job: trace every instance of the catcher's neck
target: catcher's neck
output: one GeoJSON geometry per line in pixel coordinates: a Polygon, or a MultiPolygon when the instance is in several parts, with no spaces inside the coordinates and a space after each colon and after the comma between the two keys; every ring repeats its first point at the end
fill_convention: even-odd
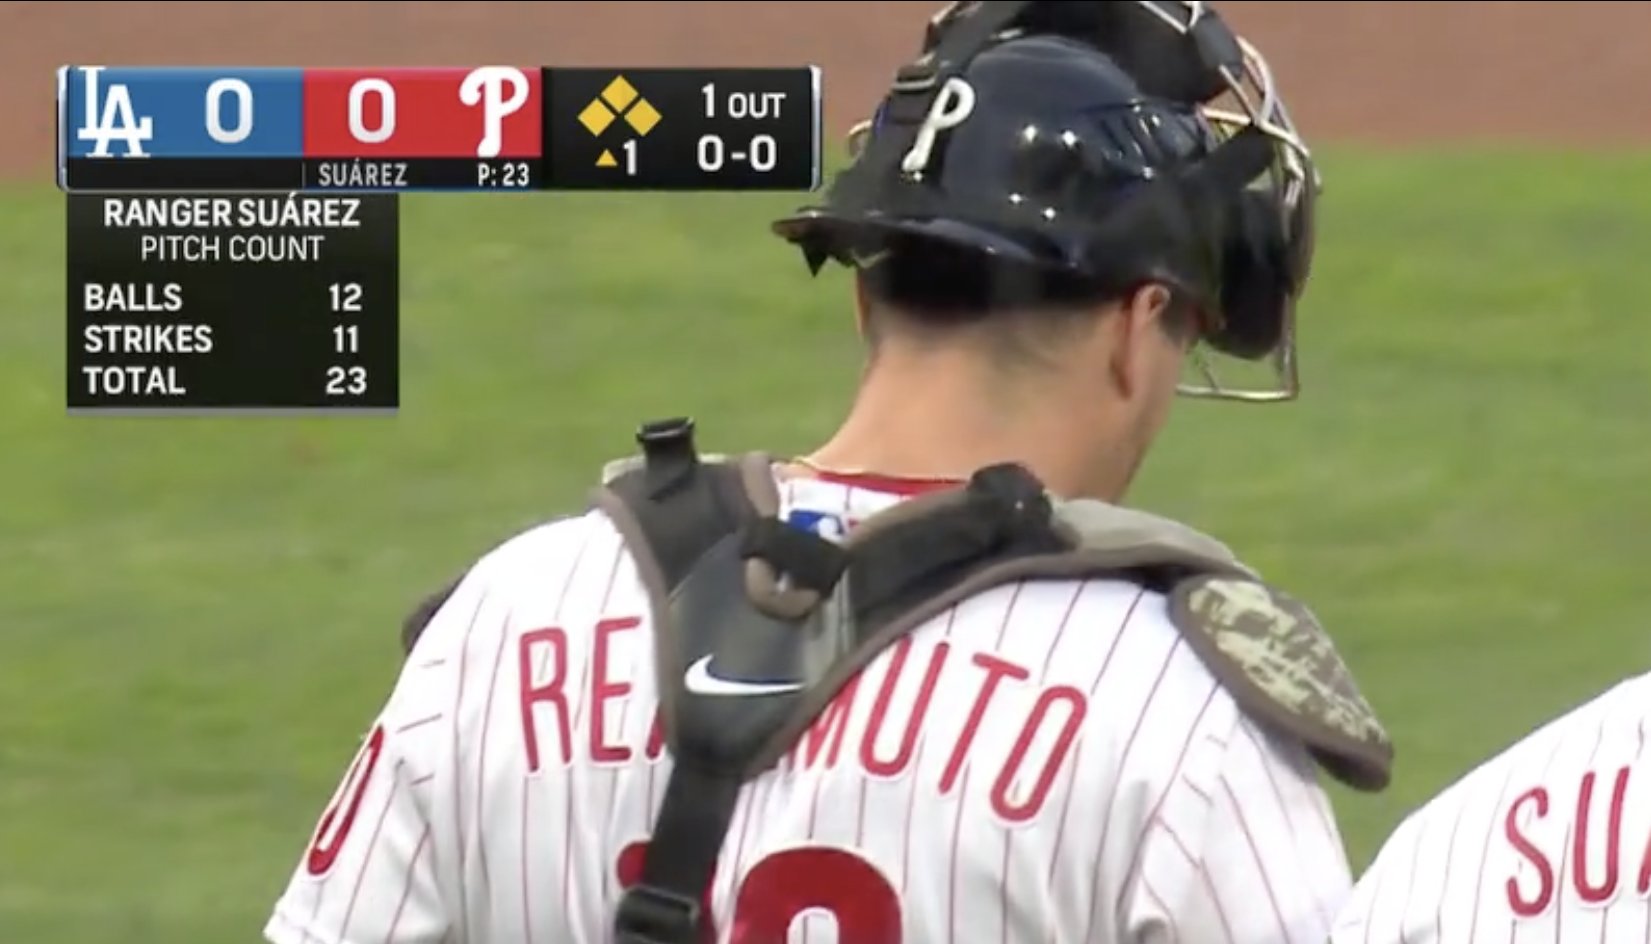
{"type": "Polygon", "coordinates": [[[1009,461],[1025,465],[1052,493],[1070,498],[1088,497],[1117,502],[1126,491],[1139,459],[1117,433],[1118,420],[1093,391],[1076,390],[1061,376],[1004,378],[1002,372],[945,352],[921,352],[898,355],[888,352],[868,371],[848,417],[829,441],[808,456],[810,465],[835,471],[907,478],[964,480],[980,468],[1009,461]]]}

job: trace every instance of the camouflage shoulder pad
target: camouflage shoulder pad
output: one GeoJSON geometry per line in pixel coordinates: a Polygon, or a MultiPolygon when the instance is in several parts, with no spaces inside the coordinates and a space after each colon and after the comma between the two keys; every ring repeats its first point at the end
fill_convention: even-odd
{"type": "Polygon", "coordinates": [[[1353,789],[1378,793],[1389,784],[1394,751],[1389,738],[1320,623],[1305,605],[1260,581],[1238,577],[1206,574],[1185,579],[1176,584],[1169,597],[1169,617],[1243,711],[1301,740],[1327,772],[1353,789]]]}

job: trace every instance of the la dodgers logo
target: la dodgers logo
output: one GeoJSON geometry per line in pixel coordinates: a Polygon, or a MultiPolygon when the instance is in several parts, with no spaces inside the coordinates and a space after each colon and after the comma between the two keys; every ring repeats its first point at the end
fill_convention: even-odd
{"type": "Polygon", "coordinates": [[[153,138],[153,121],[147,115],[140,119],[136,116],[129,88],[125,83],[114,83],[100,96],[100,74],[104,67],[92,66],[79,69],[84,77],[85,104],[81,127],[76,132],[78,140],[94,142],[92,157],[109,157],[112,143],[118,140],[125,144],[125,157],[148,157],[143,144],[153,138]]]}

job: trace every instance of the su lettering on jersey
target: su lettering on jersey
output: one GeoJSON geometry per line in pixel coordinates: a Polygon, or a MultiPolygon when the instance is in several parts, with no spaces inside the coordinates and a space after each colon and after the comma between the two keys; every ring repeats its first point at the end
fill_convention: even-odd
{"type": "Polygon", "coordinates": [[[1651,805],[1644,800],[1651,787],[1645,732],[1651,721],[1651,675],[1625,682],[1536,730],[1471,771],[1409,816],[1386,842],[1336,922],[1334,944],[1450,944],[1473,941],[1542,941],[1554,944],[1644,939],[1651,924],[1651,805]]]}
{"type": "Polygon", "coordinates": [[[1624,764],[1612,770],[1589,770],[1580,774],[1572,789],[1565,789],[1561,795],[1575,793],[1575,808],[1557,809],[1549,786],[1533,785],[1519,792],[1508,807],[1503,824],[1504,838],[1522,868],[1514,870],[1535,876],[1525,880],[1521,874],[1508,875],[1504,886],[1509,911],[1522,918],[1536,918],[1555,908],[1560,896],[1572,896],[1584,907],[1608,906],[1626,888],[1643,900],[1651,891],[1651,834],[1623,836],[1623,816],[1634,769],[1624,764]],[[1566,820],[1559,829],[1538,829],[1553,820],[1566,820]],[[1622,881],[1624,873],[1635,876],[1630,887],[1622,881]]]}
{"type": "MultiPolygon", "coordinates": [[[[951,795],[974,752],[980,727],[1003,687],[1026,685],[1034,670],[988,652],[963,653],[942,640],[914,658],[914,641],[908,636],[891,646],[885,672],[863,693],[861,676],[850,680],[779,765],[781,771],[834,769],[842,762],[857,764],[859,774],[878,779],[899,779],[908,774],[938,685],[968,686],[973,690],[972,705],[933,790],[937,796],[951,795]],[[916,684],[915,701],[900,717],[892,711],[897,690],[916,684]],[[857,714],[863,720],[854,744],[844,751],[851,720],[857,714]]],[[[606,654],[612,635],[638,630],[643,620],[634,616],[603,619],[592,628],[592,668],[584,691],[572,691],[567,666],[568,630],[554,626],[522,634],[517,653],[522,739],[528,772],[536,774],[551,757],[564,767],[577,763],[598,767],[629,763],[634,751],[609,737],[608,713],[632,692],[631,682],[609,675],[606,654]],[[574,737],[571,706],[582,700],[591,713],[585,739],[574,737]]],[[[1069,759],[1089,706],[1085,693],[1067,684],[1043,687],[1020,720],[1019,733],[992,773],[990,800],[993,811],[1006,824],[1025,823],[1041,813],[1059,773],[1069,759]]],[[[658,760],[665,747],[657,710],[646,747],[647,760],[658,760]]]]}

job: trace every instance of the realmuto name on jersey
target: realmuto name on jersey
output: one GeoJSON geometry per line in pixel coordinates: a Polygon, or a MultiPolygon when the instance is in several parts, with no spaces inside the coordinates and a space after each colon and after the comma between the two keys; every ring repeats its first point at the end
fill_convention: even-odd
{"type": "MultiPolygon", "coordinates": [[[[997,700],[1012,687],[1025,686],[1034,676],[1032,669],[994,654],[963,649],[944,641],[918,649],[909,636],[889,647],[883,672],[853,677],[780,763],[781,770],[833,769],[850,763],[871,778],[896,779],[910,774],[937,689],[972,691],[960,731],[947,733],[947,758],[930,786],[941,797],[956,790],[966,767],[991,763],[989,802],[996,815],[1009,825],[1031,821],[1042,811],[1061,768],[1070,757],[1088,709],[1087,694],[1069,685],[1041,686],[1034,700],[1014,699],[1019,732],[1003,755],[1000,747],[989,757],[977,756],[977,734],[989,713],[1000,724],[1006,703],[997,700]],[[916,684],[916,697],[896,698],[916,684]]],[[[611,674],[611,653],[620,636],[642,632],[643,621],[635,616],[604,619],[594,625],[589,678],[569,677],[569,634],[586,631],[552,627],[522,633],[517,648],[521,725],[527,771],[537,773],[549,765],[617,766],[634,762],[636,749],[612,737],[615,717],[633,694],[633,683],[611,674]],[[575,735],[574,713],[581,702],[590,715],[575,735]]],[[[658,761],[665,749],[657,711],[642,753],[647,761],[658,761]]]]}

